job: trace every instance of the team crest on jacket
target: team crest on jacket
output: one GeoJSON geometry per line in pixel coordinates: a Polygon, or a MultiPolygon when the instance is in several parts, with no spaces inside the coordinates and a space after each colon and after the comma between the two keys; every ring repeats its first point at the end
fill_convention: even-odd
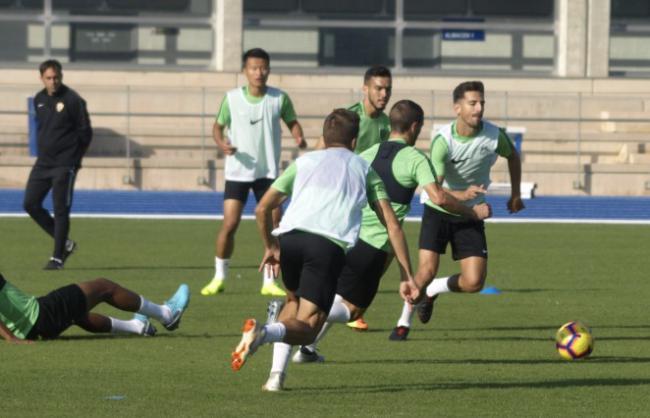
{"type": "Polygon", "coordinates": [[[56,105],[56,110],[57,112],[61,112],[64,108],[64,103],[62,102],[58,102],[56,105]]]}

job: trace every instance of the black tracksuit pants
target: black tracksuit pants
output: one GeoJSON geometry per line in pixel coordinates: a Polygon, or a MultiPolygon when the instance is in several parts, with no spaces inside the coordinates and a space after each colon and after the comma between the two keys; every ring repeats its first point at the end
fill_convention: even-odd
{"type": "Polygon", "coordinates": [[[53,257],[62,260],[63,253],[68,236],[70,224],[69,218],[76,175],[76,169],[72,167],[44,167],[35,165],[32,169],[28,180],[23,203],[24,210],[28,213],[41,228],[54,238],[54,248],[53,257]],[[51,188],[52,194],[54,217],[43,207],[42,203],[51,188]]]}

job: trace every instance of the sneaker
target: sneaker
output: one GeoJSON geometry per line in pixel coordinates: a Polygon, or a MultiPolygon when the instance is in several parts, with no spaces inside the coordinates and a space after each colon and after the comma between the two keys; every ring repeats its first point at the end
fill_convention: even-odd
{"type": "Polygon", "coordinates": [[[355,321],[349,322],[348,321],[347,326],[355,330],[360,331],[367,331],[369,327],[368,325],[363,318],[360,318],[355,321]]]}
{"type": "Polygon", "coordinates": [[[205,296],[209,296],[224,292],[225,289],[224,280],[222,279],[213,278],[205,287],[203,287],[200,293],[205,296]]]}
{"type": "Polygon", "coordinates": [[[242,330],[242,337],[234,352],[231,355],[231,366],[234,371],[239,371],[245,364],[249,356],[253,355],[261,343],[265,333],[265,331],[263,327],[259,325],[255,319],[247,319],[244,323],[242,330]]]}
{"type": "Polygon", "coordinates": [[[181,284],[174,295],[171,298],[164,302],[164,305],[170,307],[172,314],[172,319],[168,324],[163,324],[167,330],[171,331],[178,328],[180,320],[189,303],[190,295],[188,284],[181,284]]]}
{"type": "Polygon", "coordinates": [[[284,300],[278,299],[274,299],[269,302],[267,309],[267,317],[266,324],[272,324],[276,322],[280,312],[284,306],[284,300]]]}
{"type": "Polygon", "coordinates": [[[154,337],[157,332],[157,330],[151,322],[147,316],[140,314],[136,313],[133,319],[137,320],[143,323],[143,328],[140,334],[140,335],[150,337],[154,337]]]}
{"type": "Polygon", "coordinates": [[[266,296],[286,296],[286,292],[280,287],[278,285],[275,281],[272,282],[264,284],[262,288],[261,289],[261,295],[266,296]]]}
{"type": "Polygon", "coordinates": [[[284,390],[284,382],[286,374],[282,372],[271,372],[269,377],[266,383],[262,387],[262,391],[273,392],[278,392],[284,390]]]}
{"type": "Polygon", "coordinates": [[[325,361],[324,357],[317,352],[316,350],[312,350],[305,346],[301,346],[296,352],[292,358],[292,362],[297,363],[320,363],[325,361]]]}
{"type": "Polygon", "coordinates": [[[73,241],[69,239],[68,239],[65,244],[62,256],[62,261],[65,262],[69,256],[73,254],[77,247],[77,244],[73,241]]]}
{"type": "Polygon", "coordinates": [[[434,302],[439,295],[436,295],[432,297],[427,297],[416,306],[417,315],[420,321],[424,324],[428,323],[432,315],[434,302]]]}
{"type": "Polygon", "coordinates": [[[46,266],[42,269],[47,270],[59,270],[63,269],[63,262],[57,258],[51,257],[46,266]]]}
{"type": "Polygon", "coordinates": [[[389,340],[394,341],[403,341],[407,340],[407,337],[411,328],[403,326],[398,326],[393,329],[393,330],[389,336],[389,340]]]}

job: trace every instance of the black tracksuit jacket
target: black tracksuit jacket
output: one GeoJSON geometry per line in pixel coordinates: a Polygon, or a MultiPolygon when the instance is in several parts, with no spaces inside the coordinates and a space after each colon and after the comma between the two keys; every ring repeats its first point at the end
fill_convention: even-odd
{"type": "Polygon", "coordinates": [[[86,102],[73,90],[62,84],[58,91],[53,96],[48,96],[45,88],[35,95],[34,102],[38,127],[38,157],[35,165],[42,167],[73,167],[77,169],[81,167],[81,160],[92,140],[92,130],[88,113],[86,107],[86,102]]]}

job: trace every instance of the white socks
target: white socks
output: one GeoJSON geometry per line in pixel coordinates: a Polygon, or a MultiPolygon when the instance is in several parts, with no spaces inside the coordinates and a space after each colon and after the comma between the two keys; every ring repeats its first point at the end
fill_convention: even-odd
{"type": "Polygon", "coordinates": [[[277,323],[269,324],[264,326],[265,332],[264,336],[260,344],[269,343],[273,343],[282,342],[286,333],[286,329],[285,325],[281,322],[275,322],[277,323]]]}
{"type": "Polygon", "coordinates": [[[316,351],[317,344],[325,335],[334,323],[346,323],[350,321],[351,314],[348,307],[343,303],[343,299],[338,293],[335,297],[333,304],[328,315],[327,320],[318,334],[315,340],[312,344],[305,346],[312,351],[316,351]]]}
{"type": "Polygon", "coordinates": [[[164,305],[159,305],[152,302],[140,296],[141,302],[140,308],[137,312],[146,316],[155,318],[165,325],[172,321],[172,314],[171,310],[168,306],[164,305]]]}
{"type": "Polygon", "coordinates": [[[229,259],[220,259],[219,257],[215,257],[215,274],[214,278],[217,279],[225,280],[227,276],[228,271],[229,259]]]}
{"type": "Polygon", "coordinates": [[[136,319],[128,320],[121,320],[110,317],[111,325],[111,333],[123,333],[142,334],[143,329],[145,325],[144,322],[140,321],[136,319]]]}
{"type": "Polygon", "coordinates": [[[271,265],[267,264],[264,266],[263,273],[263,285],[273,284],[275,280],[275,278],[273,274],[273,270],[271,265]]]}
{"type": "Polygon", "coordinates": [[[404,302],[402,312],[400,317],[397,323],[397,326],[400,327],[401,326],[409,328],[411,327],[411,321],[414,310],[414,309],[413,305],[409,304],[408,302],[404,302]]]}
{"type": "Polygon", "coordinates": [[[435,295],[442,293],[450,292],[448,285],[448,281],[451,276],[447,277],[434,279],[426,288],[426,293],[428,297],[432,297],[435,295]]]}
{"type": "Polygon", "coordinates": [[[273,358],[272,362],[271,373],[278,372],[285,373],[290,357],[292,346],[288,344],[280,342],[273,343],[273,358]]]}

